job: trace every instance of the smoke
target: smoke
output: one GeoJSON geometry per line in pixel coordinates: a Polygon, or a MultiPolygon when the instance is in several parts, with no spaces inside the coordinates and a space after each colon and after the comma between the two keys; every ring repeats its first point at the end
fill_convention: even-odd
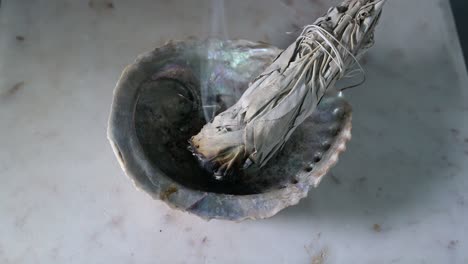
{"type": "MultiPolygon", "coordinates": [[[[201,96],[204,115],[207,122],[211,121],[214,118],[219,107],[217,97],[216,86],[214,85],[216,77],[216,69],[218,68],[216,64],[219,63],[216,58],[218,54],[214,52],[218,47],[208,46],[207,53],[208,63],[202,67],[203,73],[202,71],[201,90],[201,96]]],[[[224,0],[211,0],[212,12],[210,22],[210,38],[215,38],[221,40],[228,40],[228,36],[225,18],[225,9],[224,0]]],[[[211,45],[216,45],[216,43],[212,43],[211,45]]]]}

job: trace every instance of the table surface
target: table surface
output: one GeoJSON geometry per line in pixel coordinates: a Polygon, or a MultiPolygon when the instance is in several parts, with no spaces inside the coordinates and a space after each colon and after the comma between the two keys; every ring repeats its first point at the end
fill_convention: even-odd
{"type": "MultiPolygon", "coordinates": [[[[376,36],[376,44],[363,61],[367,74],[367,83],[345,93],[353,107],[353,138],[338,164],[318,187],[296,206],[288,208],[270,219],[237,223],[217,220],[207,222],[195,216],[169,209],[165,204],[136,189],[122,171],[106,138],[106,129],[113,89],[125,65],[130,64],[137,55],[162,44],[168,39],[181,39],[190,35],[205,37],[215,34],[217,23],[213,15],[216,5],[209,1],[157,1],[147,0],[127,1],[3,0],[0,9],[0,242],[0,263],[344,263],[468,263],[468,81],[449,5],[447,0],[393,0],[387,2],[376,36]]],[[[291,0],[287,1],[247,0],[225,2],[226,33],[228,37],[266,41],[283,48],[294,39],[300,26],[310,23],[328,8],[330,1],[291,0]]]]}

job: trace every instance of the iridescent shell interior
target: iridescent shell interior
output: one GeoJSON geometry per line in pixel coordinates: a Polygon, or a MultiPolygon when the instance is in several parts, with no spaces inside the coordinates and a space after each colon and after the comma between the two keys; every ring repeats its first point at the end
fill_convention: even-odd
{"type": "Polygon", "coordinates": [[[211,40],[203,41],[189,40],[181,42],[171,42],[139,57],[136,62],[125,69],[116,87],[109,125],[108,136],[123,169],[134,181],[137,186],[145,190],[155,198],[163,200],[170,206],[196,214],[206,219],[218,218],[232,220],[253,219],[269,217],[286,207],[295,204],[306,195],[311,185],[317,185],[330,167],[334,165],[340,152],[344,151],[346,142],[350,139],[351,121],[351,108],[343,97],[329,94],[321,100],[316,112],[297,129],[285,147],[263,169],[253,168],[227,180],[217,181],[210,172],[204,170],[188,149],[188,139],[199,131],[205,123],[207,112],[203,106],[206,101],[215,102],[214,112],[219,112],[234,104],[249,84],[278,54],[280,50],[267,44],[242,40],[228,41],[211,40]]]}

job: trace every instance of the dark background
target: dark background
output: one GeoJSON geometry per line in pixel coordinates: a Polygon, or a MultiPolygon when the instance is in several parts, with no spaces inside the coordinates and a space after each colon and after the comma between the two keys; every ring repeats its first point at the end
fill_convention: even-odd
{"type": "Polygon", "coordinates": [[[465,64],[467,60],[468,62],[468,1],[464,0],[451,0],[452,9],[454,14],[458,32],[465,59],[465,64]]]}

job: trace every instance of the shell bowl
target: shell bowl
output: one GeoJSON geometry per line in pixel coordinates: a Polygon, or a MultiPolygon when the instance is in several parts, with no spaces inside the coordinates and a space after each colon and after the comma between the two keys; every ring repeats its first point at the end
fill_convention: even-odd
{"type": "Polygon", "coordinates": [[[227,181],[218,181],[200,167],[197,160],[187,148],[189,138],[200,131],[205,122],[206,110],[203,106],[208,101],[216,104],[211,111],[217,113],[235,103],[251,81],[266,68],[281,51],[265,43],[242,40],[223,41],[211,39],[204,41],[192,40],[172,42],[138,57],[134,63],[126,67],[115,88],[108,129],[108,138],[122,168],[135,184],[156,199],[162,200],[171,207],[195,214],[205,219],[222,219],[238,221],[246,219],[258,219],[270,217],[286,207],[297,204],[300,199],[306,196],[311,186],[317,186],[326,173],[337,161],[339,154],[345,150],[346,142],[351,138],[351,108],[344,98],[335,94],[329,94],[322,99],[316,110],[294,133],[284,148],[264,167],[259,170],[252,170],[227,181]]]}

